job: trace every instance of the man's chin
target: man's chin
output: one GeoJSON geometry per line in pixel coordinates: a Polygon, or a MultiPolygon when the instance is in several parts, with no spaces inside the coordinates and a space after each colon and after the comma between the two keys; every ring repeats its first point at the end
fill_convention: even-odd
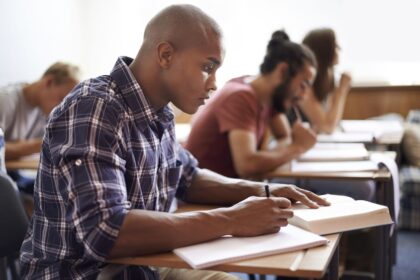
{"type": "Polygon", "coordinates": [[[198,107],[182,108],[180,108],[181,111],[185,113],[190,115],[195,114],[198,110],[200,106],[196,106],[198,107]]]}

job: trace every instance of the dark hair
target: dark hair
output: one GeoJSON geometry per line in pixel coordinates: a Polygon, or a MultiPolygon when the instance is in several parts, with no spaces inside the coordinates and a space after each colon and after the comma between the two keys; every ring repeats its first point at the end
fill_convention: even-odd
{"type": "Polygon", "coordinates": [[[289,74],[290,78],[294,77],[304,66],[306,62],[315,67],[317,67],[316,59],[314,55],[311,50],[304,46],[290,41],[289,37],[284,30],[280,30],[273,33],[269,42],[267,46],[267,51],[262,64],[260,66],[260,74],[266,74],[271,72],[274,70],[278,63],[284,62],[288,64],[289,74]]]}
{"type": "Polygon", "coordinates": [[[333,30],[329,28],[321,28],[319,29],[315,29],[309,32],[304,38],[302,43],[307,46],[312,50],[316,57],[318,64],[317,75],[314,82],[313,87],[316,98],[320,101],[324,101],[328,95],[334,88],[334,77],[332,71],[337,44],[335,34],[333,30]]]}

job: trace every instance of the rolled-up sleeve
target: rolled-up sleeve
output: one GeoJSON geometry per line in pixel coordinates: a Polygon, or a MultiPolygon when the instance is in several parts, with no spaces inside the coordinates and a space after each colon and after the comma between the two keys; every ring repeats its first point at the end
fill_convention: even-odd
{"type": "Polygon", "coordinates": [[[117,237],[125,216],[130,208],[130,204],[127,200],[124,175],[125,168],[124,151],[121,141],[121,127],[118,122],[119,117],[116,109],[108,105],[104,100],[97,98],[91,98],[81,101],[67,111],[69,113],[62,118],[74,120],[70,126],[60,126],[60,120],[55,120],[56,126],[49,130],[50,147],[57,147],[52,150],[53,154],[54,165],[58,166],[61,174],[59,183],[63,197],[67,199],[65,221],[69,227],[73,228],[76,243],[83,248],[83,255],[88,259],[104,261],[112,248],[117,237]]]}

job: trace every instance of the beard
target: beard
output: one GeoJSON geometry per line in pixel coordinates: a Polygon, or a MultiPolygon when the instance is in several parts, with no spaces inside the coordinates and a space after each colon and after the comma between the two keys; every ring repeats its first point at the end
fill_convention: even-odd
{"type": "Polygon", "coordinates": [[[293,91],[290,88],[291,82],[290,84],[291,79],[287,78],[284,82],[279,85],[273,92],[272,97],[272,106],[274,110],[278,113],[285,113],[291,108],[286,108],[286,100],[292,100],[292,102],[297,101],[298,98],[294,97],[293,91]]]}

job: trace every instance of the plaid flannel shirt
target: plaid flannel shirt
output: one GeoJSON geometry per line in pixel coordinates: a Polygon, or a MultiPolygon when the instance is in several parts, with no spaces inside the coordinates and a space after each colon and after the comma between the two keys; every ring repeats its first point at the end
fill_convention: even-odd
{"type": "MultiPolygon", "coordinates": [[[[173,115],[169,106],[157,111],[152,108],[128,67],[133,59],[122,57],[117,60],[111,74],[82,82],[69,95],[53,112],[47,125],[42,149],[40,165],[35,185],[35,209],[28,231],[21,249],[22,276],[26,279],[95,279],[100,271],[116,239],[125,216],[130,209],[144,209],[154,211],[168,211],[175,195],[182,198],[197,169],[197,161],[175,141],[173,115]]],[[[128,266],[114,279],[154,279],[158,276],[149,267],[128,266]]]]}

